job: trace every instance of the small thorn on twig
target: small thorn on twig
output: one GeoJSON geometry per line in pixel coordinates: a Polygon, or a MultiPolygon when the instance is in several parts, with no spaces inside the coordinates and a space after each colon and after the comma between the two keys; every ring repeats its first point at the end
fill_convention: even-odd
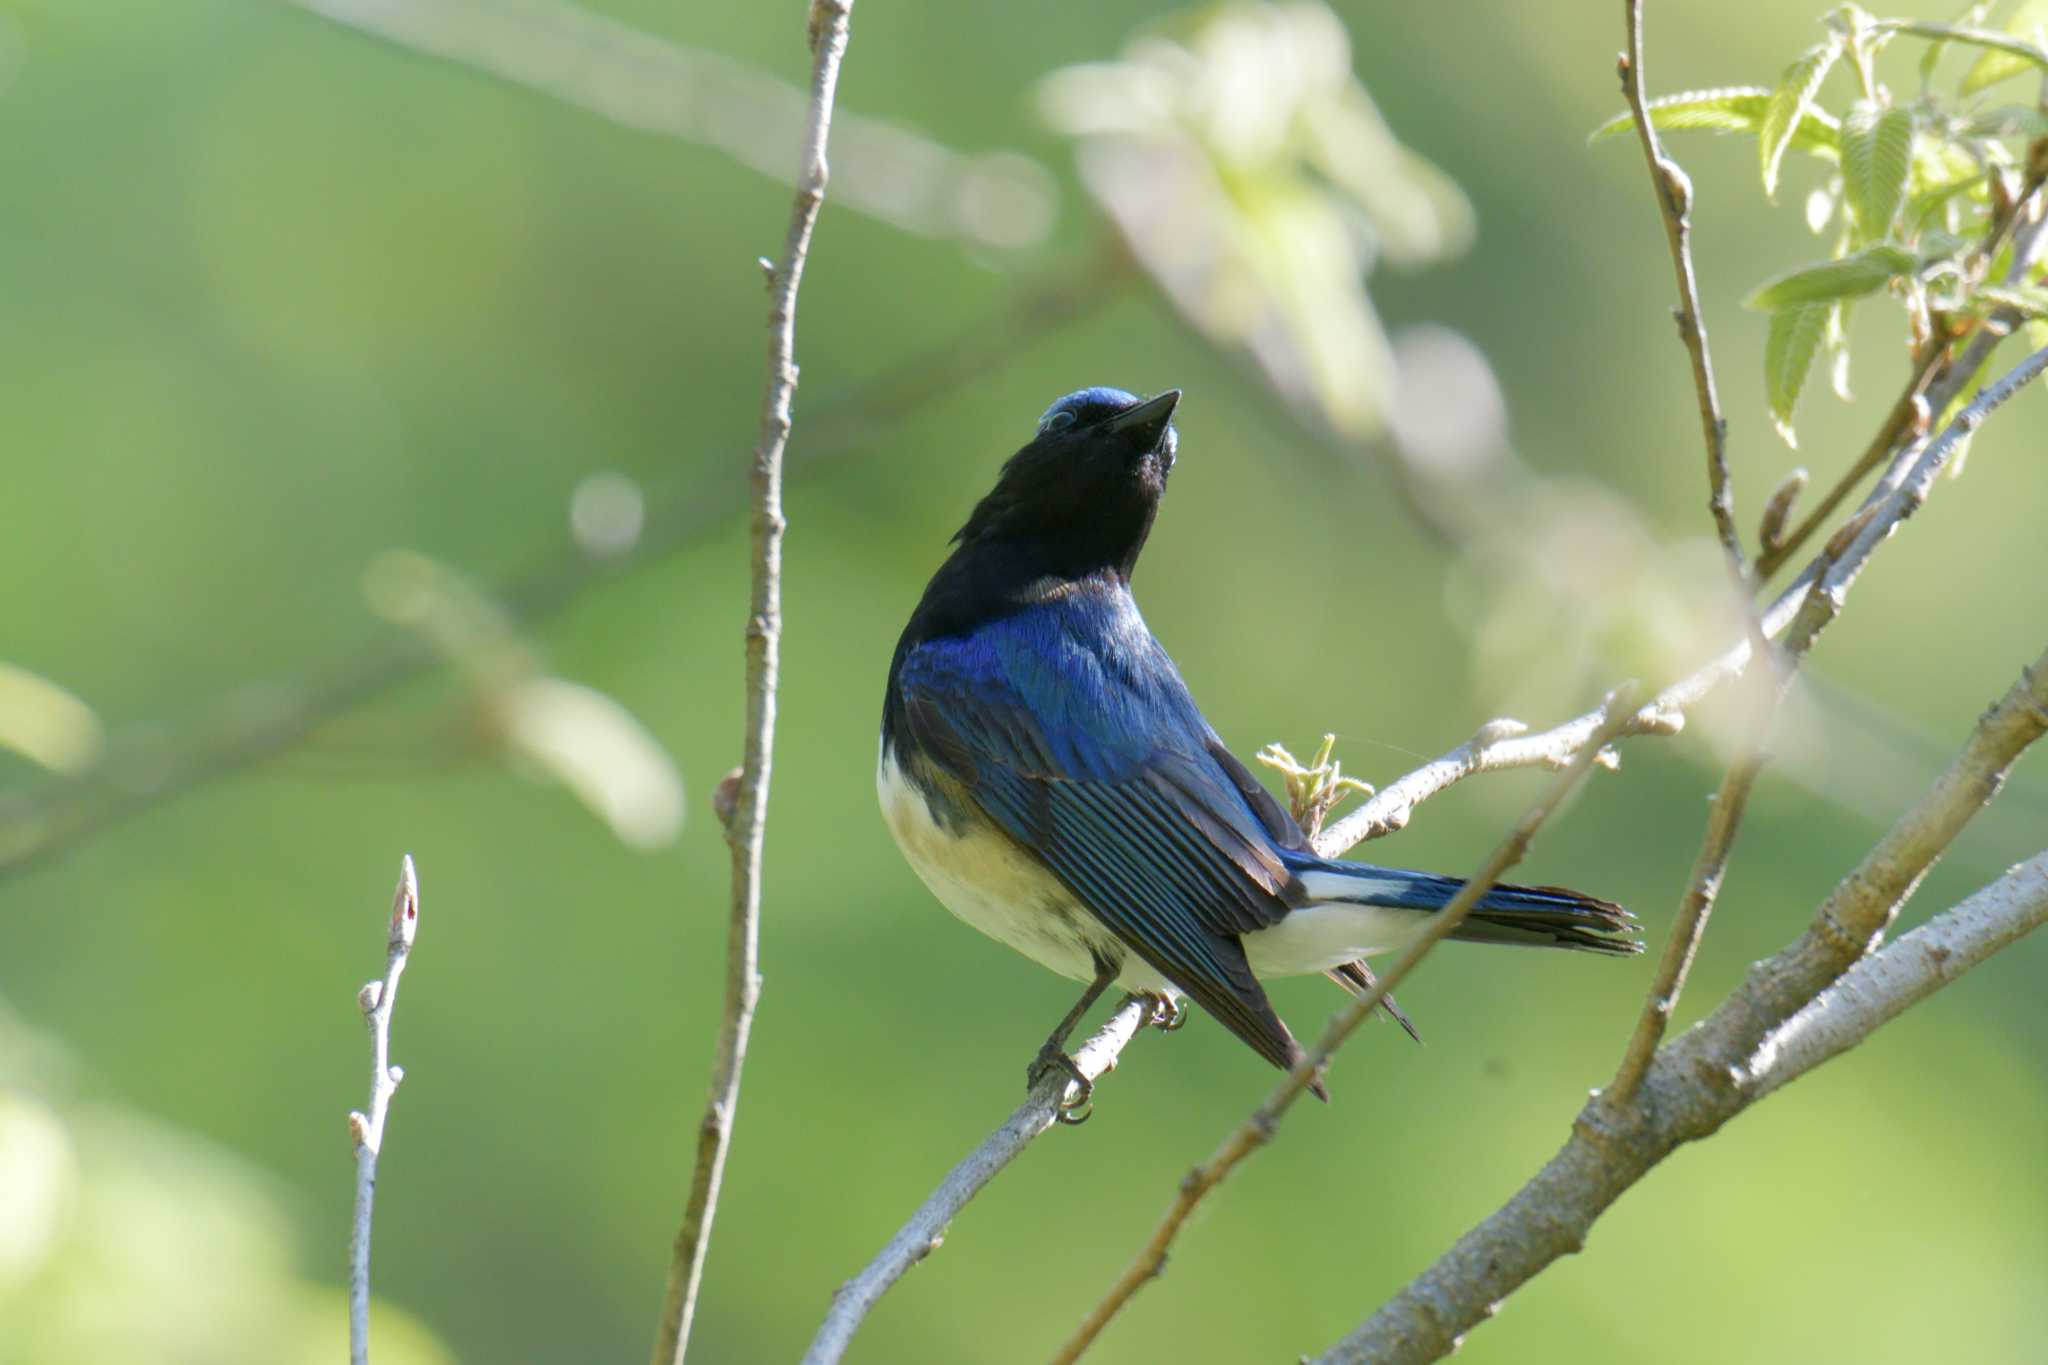
{"type": "Polygon", "coordinates": [[[361,1012],[366,1015],[375,1010],[382,997],[383,986],[381,980],[374,980],[365,984],[358,993],[357,1002],[361,1012]]]}
{"type": "Polygon", "coordinates": [[[769,257],[757,257],[757,264],[764,276],[766,287],[772,292],[776,286],[778,277],[776,264],[769,257]]]}

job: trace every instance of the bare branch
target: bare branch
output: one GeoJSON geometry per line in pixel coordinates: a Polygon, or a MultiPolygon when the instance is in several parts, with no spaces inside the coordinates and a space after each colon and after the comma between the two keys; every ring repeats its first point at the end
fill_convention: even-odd
{"type": "Polygon", "coordinates": [[[1859,961],[1770,1037],[1747,1066],[1755,1101],[1864,1041],[1875,1030],[2022,937],[2048,923],[2048,851],[2011,869],[2005,876],[1875,954],[1859,961]]]}
{"type": "Polygon", "coordinates": [[[1776,1034],[1874,946],[1926,871],[1973,816],[1994,797],[2014,759],[2048,729],[2048,652],[2043,655],[1980,721],[1956,761],[1831,894],[1803,937],[1752,969],[1743,983],[1707,1020],[1659,1049],[1641,1083],[1637,1104],[1616,1106],[1597,1093],[1581,1112],[1565,1145],[1524,1187],[1316,1363],[1323,1365],[1430,1361],[1451,1353],[1468,1330],[1488,1318],[1511,1293],[1559,1257],[1580,1250],[1593,1223],[1618,1197],[1679,1145],[1709,1135],[1788,1076],[1767,1081],[1775,1066],[1769,1044],[1776,1034]]]}
{"type": "Polygon", "coordinates": [[[683,1365],[734,1123],[749,1032],[759,994],[760,880],[773,747],[779,653],[783,458],[791,426],[791,408],[798,378],[794,361],[796,304],[801,277],[829,175],[826,157],[837,78],[847,42],[852,0],[812,0],[808,24],[813,63],[810,107],[795,201],[781,258],[770,271],[769,347],[759,440],[753,459],[752,597],[746,635],[746,750],[734,809],[725,830],[733,861],[725,1004],[711,1089],[700,1128],[692,1184],[676,1243],[653,1356],[654,1365],[683,1365]]]}
{"type": "Polygon", "coordinates": [[[1238,1164],[1269,1142],[1288,1109],[1326,1067],[1331,1057],[1434,947],[1451,934],[1506,871],[1520,861],[1537,831],[1590,771],[1605,745],[1631,727],[1636,709],[1632,692],[1612,694],[1603,708],[1604,717],[1594,734],[1535,805],[1528,809],[1481,868],[1448,903],[1426,921],[1416,939],[1371,987],[1336,1013],[1320,1038],[1258,1108],[1227,1136],[1206,1163],[1193,1169],[1181,1182],[1175,1198],[1138,1255],[1052,1359],[1054,1365],[1073,1365],[1114,1317],[1163,1268],[1169,1247],[1202,1199],[1225,1180],[1238,1164]]]}
{"type": "MultiPolygon", "coordinates": [[[[832,1365],[841,1359],[856,1332],[879,1298],[909,1269],[941,1246],[947,1227],[969,1201],[1034,1140],[1052,1126],[1076,1083],[1063,1072],[1054,1072],[1039,1082],[1022,1105],[979,1146],[957,1163],[917,1211],[861,1272],[840,1287],[802,1365],[832,1365]]],[[[1151,1016],[1152,1002],[1128,996],[1105,1024],[1072,1056],[1078,1070],[1093,1082],[1113,1068],[1123,1050],[1151,1016]]]]}
{"type": "MultiPolygon", "coordinates": [[[[1625,0],[1627,48],[1618,65],[1622,86],[1656,192],[1677,279],[1679,331],[1691,358],[1706,452],[1710,511],[1749,633],[1752,652],[1772,666],[1756,688],[1762,700],[1750,722],[1752,734],[1743,751],[1730,763],[1715,799],[1704,839],[1637,1026],[1611,1090],[1623,1099],[1631,1094],[1673,1015],[1713,908],[1752,789],[1766,761],[1766,746],[1774,717],[1786,691],[1798,656],[1772,649],[1751,599],[1751,586],[1734,517],[1726,450],[1726,422],[1719,407],[1690,248],[1691,183],[1677,164],[1664,156],[1642,92],[1643,51],[1642,0],[1625,0]]],[[[1781,527],[1790,502],[1782,491],[1771,503],[1781,527]]]]}
{"type": "Polygon", "coordinates": [[[370,1038],[372,1056],[368,1112],[351,1111],[348,1122],[356,1161],[356,1185],[350,1247],[349,1318],[352,1365],[367,1365],[370,1291],[369,1266],[376,1169],[391,1100],[404,1072],[390,1063],[390,1030],[399,982],[416,936],[420,899],[414,863],[408,854],[403,859],[395,891],[387,938],[387,958],[383,976],[363,986],[357,998],[370,1038]]]}
{"type": "Polygon", "coordinates": [[[1776,687],[1768,710],[1755,719],[1755,739],[1729,766],[1714,797],[1702,843],[1650,989],[1616,1075],[1607,1088],[1612,1103],[1630,1102],[1642,1077],[1668,1029],[1720,889],[1748,798],[1765,762],[1764,739],[1784,688],[1776,687]]]}
{"type": "Polygon", "coordinates": [[[1643,151],[1663,220],[1675,272],[1679,303],[1675,313],[1679,333],[1688,351],[1698,401],[1710,493],[1708,505],[1737,589],[1747,597],[1747,570],[1735,521],[1726,452],[1726,421],[1720,409],[1690,247],[1692,186],[1680,166],[1664,155],[1642,94],[1643,46],[1641,0],[1626,0],[1628,48],[1617,64],[1620,81],[1643,151]]]}

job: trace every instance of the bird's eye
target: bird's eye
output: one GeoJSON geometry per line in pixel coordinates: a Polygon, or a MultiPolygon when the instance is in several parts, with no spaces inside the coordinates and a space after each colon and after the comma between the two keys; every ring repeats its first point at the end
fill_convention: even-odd
{"type": "Polygon", "coordinates": [[[1070,427],[1076,422],[1076,414],[1068,409],[1050,413],[1041,423],[1040,434],[1046,434],[1070,427]]]}

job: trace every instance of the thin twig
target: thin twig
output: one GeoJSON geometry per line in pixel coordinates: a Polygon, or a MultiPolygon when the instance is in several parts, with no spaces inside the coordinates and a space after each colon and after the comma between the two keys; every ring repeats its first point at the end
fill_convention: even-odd
{"type": "Polygon", "coordinates": [[[1765,763],[1772,723],[1798,658],[1772,648],[1751,600],[1751,588],[1735,520],[1726,454],[1726,423],[1719,407],[1690,248],[1691,184],[1680,168],[1662,152],[1642,91],[1643,51],[1642,0],[1624,0],[1628,47],[1619,64],[1622,88],[1641,142],[1663,219],[1677,280],[1679,330],[1691,358],[1705,445],[1709,492],[1708,505],[1750,637],[1753,655],[1771,666],[1758,672],[1754,690],[1762,697],[1750,722],[1752,735],[1725,772],[1689,882],[1615,1083],[1608,1088],[1612,1103],[1626,1102],[1673,1015],[1714,906],[1751,791],[1765,763]]]}
{"type": "MultiPolygon", "coordinates": [[[[1827,898],[1800,939],[1758,965],[1706,1021],[1659,1049],[1640,1085],[1641,1102],[1617,1111],[1596,1094],[1582,1110],[1565,1145],[1523,1188],[1315,1363],[1319,1365],[1405,1365],[1442,1358],[1517,1289],[1559,1257],[1579,1251],[1598,1216],[1677,1146],[1707,1136],[1792,1075],[1773,1044],[1820,995],[1873,948],[1934,861],[1997,793],[2014,760],[2048,730],[2048,653],[2044,653],[1980,721],[1955,761],[1827,898]]],[[[1814,1048],[1799,1054],[1805,1065],[1816,1065],[1833,1052],[1814,1048]]],[[[1903,943],[1880,954],[1891,959],[1903,943]]]]}
{"type": "MultiPolygon", "coordinates": [[[[1701,848],[1689,876],[1686,890],[1665,945],[1654,979],[1616,1075],[1604,1092],[1610,1105],[1631,1103],[1643,1073],[1668,1029],[1720,889],[1747,801],[1766,759],[1763,742],[1769,723],[1768,713],[1754,718],[1756,737],[1730,764],[1714,797],[1701,848]]],[[[1768,712],[1774,712],[1783,688],[1774,688],[1768,712]]]]}
{"type": "MultiPolygon", "coordinates": [[[[841,1286],[803,1361],[803,1365],[836,1365],[874,1304],[909,1269],[941,1246],[947,1227],[971,1199],[1034,1140],[1052,1126],[1075,1083],[1062,1071],[1042,1078],[1022,1105],[983,1142],[955,1165],[927,1200],[861,1272],[841,1286]]],[[[1093,1082],[1112,1069],[1121,1053],[1149,1018],[1154,1005],[1145,999],[1128,997],[1103,1026],[1071,1055],[1079,1071],[1093,1082]]]]}
{"type": "Polygon", "coordinates": [[[349,1311],[351,1365],[367,1365],[370,1291],[369,1268],[376,1170],[391,1099],[403,1077],[403,1070],[390,1062],[390,1029],[400,979],[416,936],[420,898],[413,860],[404,856],[395,892],[387,937],[387,958],[383,976],[366,984],[356,997],[369,1033],[372,1053],[368,1111],[352,1111],[348,1119],[356,1166],[356,1184],[350,1246],[349,1311]]]}
{"type": "Polygon", "coordinates": [[[738,795],[725,829],[733,863],[725,1003],[710,1093],[699,1133],[691,1188],[675,1246],[653,1357],[654,1365],[683,1365],[734,1123],[749,1032],[759,994],[760,879],[773,746],[779,652],[783,457],[791,426],[791,409],[798,378],[794,361],[796,305],[802,273],[828,179],[827,150],[837,77],[847,42],[852,0],[812,0],[808,24],[813,66],[809,112],[795,202],[781,258],[770,271],[769,347],[759,443],[753,457],[752,592],[746,635],[746,739],[738,795]]]}
{"type": "Polygon", "coordinates": [[[1227,1136],[1205,1163],[1192,1169],[1181,1182],[1175,1197],[1139,1254],[1053,1357],[1053,1365],[1073,1365],[1132,1297],[1163,1270],[1168,1249],[1199,1203],[1229,1176],[1236,1166],[1271,1140],[1283,1115],[1323,1070],[1335,1052],[1437,944],[1450,935],[1505,872],[1521,860],[1535,834],[1592,769],[1603,746],[1629,729],[1637,708],[1631,691],[1610,696],[1604,707],[1604,718],[1592,737],[1536,803],[1528,809],[1480,869],[1449,902],[1424,923],[1418,936],[1366,992],[1347,1003],[1332,1019],[1321,1037],[1248,1118],[1227,1136]]]}
{"type": "Polygon", "coordinates": [[[1690,246],[1692,186],[1682,169],[1663,153],[1642,93],[1643,50],[1641,0],[1625,0],[1628,48],[1617,64],[1620,82],[1642,146],[1670,248],[1679,299],[1675,314],[1678,330],[1690,358],[1704,443],[1709,489],[1708,506],[1738,591],[1748,596],[1747,570],[1735,519],[1726,450],[1727,423],[1720,408],[1690,246]]]}

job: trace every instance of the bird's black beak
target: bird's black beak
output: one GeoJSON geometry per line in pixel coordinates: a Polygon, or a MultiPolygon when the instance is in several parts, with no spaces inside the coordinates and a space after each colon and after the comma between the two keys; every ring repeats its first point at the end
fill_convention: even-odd
{"type": "Polygon", "coordinates": [[[1160,394],[1108,419],[1104,424],[1106,430],[1126,437],[1138,451],[1153,452],[1160,447],[1182,394],[1177,388],[1160,394]]]}

